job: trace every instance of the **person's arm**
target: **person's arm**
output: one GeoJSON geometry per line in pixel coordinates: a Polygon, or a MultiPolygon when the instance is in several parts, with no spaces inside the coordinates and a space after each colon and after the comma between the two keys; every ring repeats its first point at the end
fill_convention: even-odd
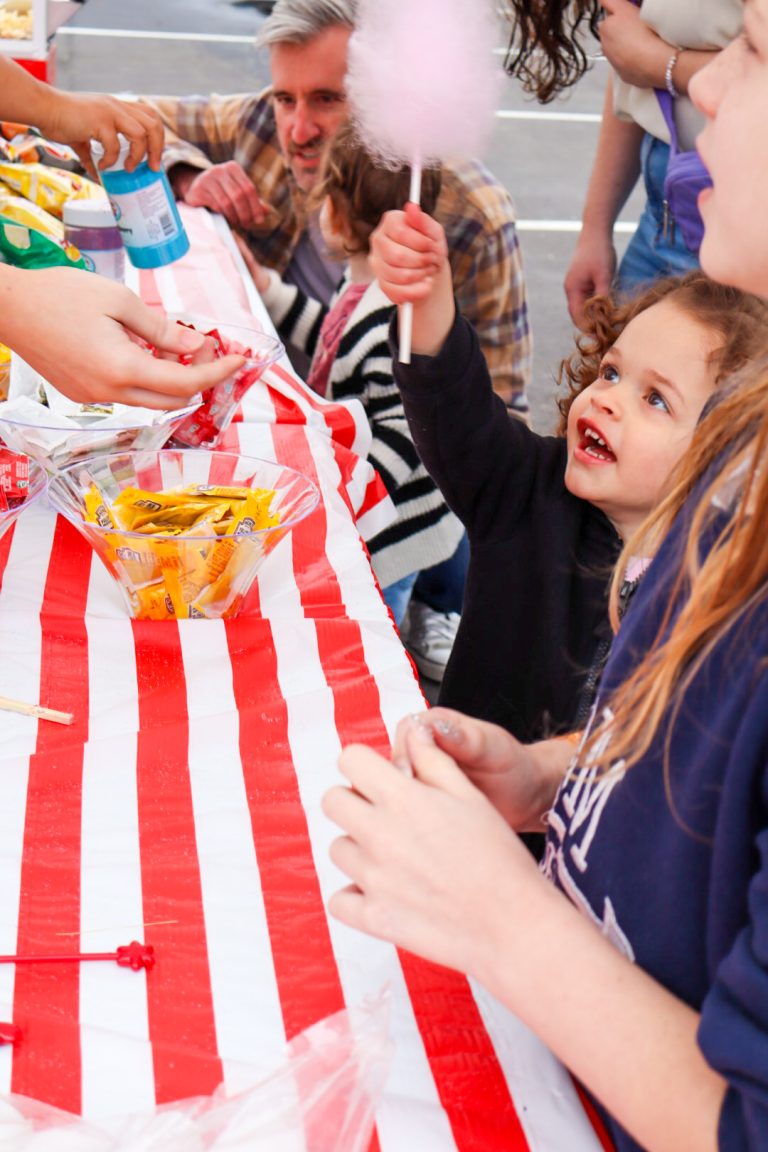
{"type": "Polygon", "coordinates": [[[0,339],[60,390],[80,402],[116,402],[159,409],[174,409],[184,406],[193,395],[226,379],[244,363],[242,356],[227,356],[208,364],[194,363],[195,353],[202,351],[205,336],[168,320],[164,314],[147,306],[125,286],[83,270],[60,267],[42,270],[25,270],[0,263],[0,339]],[[192,364],[181,364],[172,359],[154,357],[136,342],[139,337],[164,354],[192,357],[192,364]]]}
{"type": "Polygon", "coordinates": [[[250,176],[238,161],[239,145],[253,129],[248,126],[255,114],[252,101],[242,96],[221,97],[213,96],[209,98],[197,97],[174,98],[144,97],[142,103],[159,116],[165,128],[166,140],[163,161],[175,197],[195,207],[204,207],[223,215],[231,226],[245,230],[261,225],[273,210],[260,196],[250,176]]]}
{"type": "Polygon", "coordinates": [[[159,169],[163,143],[163,126],[155,110],[136,102],[120,100],[109,95],[65,92],[35,79],[24,69],[6,57],[0,56],[0,116],[7,120],[16,120],[36,127],[52,140],[70,145],[88,170],[95,174],[90,151],[90,139],[98,140],[105,149],[101,167],[107,167],[117,160],[120,145],[116,135],[120,132],[131,144],[125,167],[131,171],[145,155],[151,167],[159,169]]]}
{"type": "Polygon", "coordinates": [[[619,77],[628,84],[641,88],[665,88],[667,67],[674,53],[679,52],[671,75],[677,93],[686,94],[691,77],[709,62],[717,50],[677,48],[660,37],[641,17],[639,7],[630,0],[605,0],[604,7],[606,14],[599,27],[601,47],[608,61],[619,77]]]}
{"type": "Polygon", "coordinates": [[[585,301],[592,295],[609,293],[616,266],[616,256],[613,240],[613,228],[619,213],[640,175],[640,148],[644,133],[640,125],[619,119],[613,111],[613,88],[610,75],[606,87],[598,145],[590,177],[583,211],[581,232],[567,271],[564,284],[570,315],[575,324],[581,325],[585,301]]]}
{"type": "Polygon", "coordinates": [[[352,883],[332,897],[328,909],[343,922],[476,978],[534,1031],[648,1152],[716,1152],[719,1117],[727,1085],[705,1062],[695,1039],[699,1016],[622,955],[544,876],[501,816],[419,724],[407,734],[405,752],[413,777],[366,748],[350,746],[341,754],[340,767],[350,786],[333,788],[323,799],[323,810],[345,833],[331,845],[331,857],[352,883]]]}

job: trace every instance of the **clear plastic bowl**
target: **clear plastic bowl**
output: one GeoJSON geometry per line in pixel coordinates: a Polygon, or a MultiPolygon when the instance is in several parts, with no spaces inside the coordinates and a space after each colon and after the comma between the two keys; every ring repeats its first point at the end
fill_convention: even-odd
{"type": "Polygon", "coordinates": [[[249,389],[261,378],[262,374],[284,354],[285,348],[277,337],[256,329],[189,314],[172,314],[168,317],[204,333],[217,332],[224,352],[247,354],[246,362],[235,374],[203,394],[203,400],[199,407],[174,429],[171,442],[174,447],[194,447],[215,448],[230,424],[238,406],[249,389]]]}
{"type": "Polygon", "coordinates": [[[4,405],[0,403],[0,437],[12,450],[27,455],[52,475],[72,464],[92,456],[132,450],[159,450],[174,432],[198,407],[198,397],[195,403],[173,411],[158,412],[155,424],[138,427],[127,422],[118,426],[100,428],[98,420],[86,428],[64,427],[54,414],[40,404],[40,413],[49,415],[50,423],[29,423],[5,413],[4,405]]]}
{"type": "MultiPolygon", "coordinates": [[[[319,490],[309,478],[294,469],[265,460],[228,453],[167,449],[154,452],[112,454],[67,467],[49,480],[49,501],[90,543],[120,587],[130,616],[138,619],[225,618],[237,615],[261,565],[279,541],[318,506],[319,490]],[[115,527],[106,510],[126,487],[157,494],[188,486],[239,487],[273,491],[268,512],[279,515],[278,525],[251,530],[247,516],[225,535],[218,535],[207,526],[170,535],[154,535],[115,527]]],[[[152,508],[151,499],[143,507],[152,508]]]]}
{"type": "Polygon", "coordinates": [[[29,465],[29,485],[27,494],[25,499],[13,507],[5,510],[0,509],[0,540],[22,513],[40,498],[46,492],[47,480],[45,471],[31,459],[29,465]]]}

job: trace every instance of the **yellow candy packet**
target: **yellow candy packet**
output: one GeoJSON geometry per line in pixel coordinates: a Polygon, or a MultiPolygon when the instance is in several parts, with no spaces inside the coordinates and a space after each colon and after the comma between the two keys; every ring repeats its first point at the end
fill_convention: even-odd
{"type": "Polygon", "coordinates": [[[255,562],[266,547],[261,538],[249,535],[279,524],[280,514],[269,512],[275,495],[274,490],[227,486],[190,486],[157,493],[134,487],[125,487],[110,505],[95,484],[85,494],[86,520],[116,530],[105,535],[100,554],[129,593],[137,619],[186,619],[221,615],[224,607],[229,615],[242,595],[239,585],[244,584],[255,562]]]}

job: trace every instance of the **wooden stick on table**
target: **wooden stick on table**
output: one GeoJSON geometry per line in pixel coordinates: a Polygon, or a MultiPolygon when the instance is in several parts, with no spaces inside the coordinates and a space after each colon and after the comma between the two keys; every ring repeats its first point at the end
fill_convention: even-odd
{"type": "Polygon", "coordinates": [[[0,710],[9,711],[36,717],[58,723],[70,725],[73,721],[73,714],[44,707],[40,705],[23,702],[6,697],[0,696],[0,710]]]}

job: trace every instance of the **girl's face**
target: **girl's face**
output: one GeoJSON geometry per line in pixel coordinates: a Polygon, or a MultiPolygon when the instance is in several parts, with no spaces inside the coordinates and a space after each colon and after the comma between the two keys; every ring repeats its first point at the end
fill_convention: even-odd
{"type": "Polygon", "coordinates": [[[658,503],[670,473],[688,447],[699,415],[716,382],[716,366],[711,360],[722,339],[668,299],[661,301],[632,318],[603,359],[598,379],[575,398],[568,414],[566,486],[571,493],[594,504],[606,514],[624,540],[633,532],[658,503]]]}
{"type": "Polygon", "coordinates": [[[715,279],[768,297],[768,216],[764,205],[768,180],[768,0],[746,0],[744,33],[692,79],[688,90],[696,106],[706,115],[708,121],[696,144],[712,176],[714,186],[700,195],[699,203],[706,228],[700,257],[704,270],[715,279]]]}

